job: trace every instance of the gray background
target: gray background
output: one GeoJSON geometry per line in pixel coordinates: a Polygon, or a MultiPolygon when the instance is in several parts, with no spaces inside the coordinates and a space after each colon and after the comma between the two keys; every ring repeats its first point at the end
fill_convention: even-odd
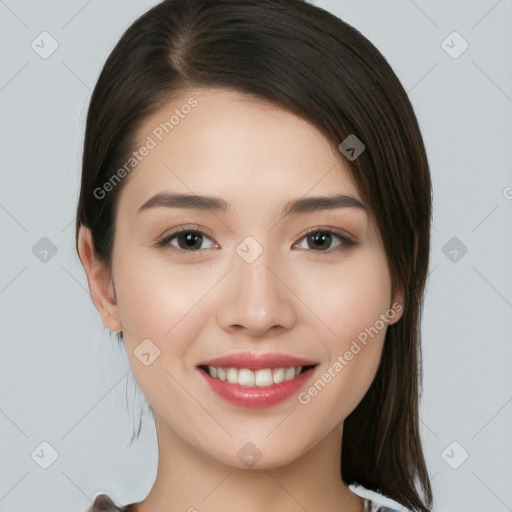
{"type": "MultiPolygon", "coordinates": [[[[0,511],[83,511],[98,491],[109,492],[120,504],[142,499],[148,493],[156,473],[156,440],[154,427],[146,414],[140,441],[128,445],[141,404],[122,348],[106,333],[88,295],[85,275],[74,250],[74,212],[77,198],[85,114],[91,92],[105,59],[124,29],[156,1],[128,0],[0,0],[0,231],[0,308],[2,333],[0,367],[0,511]],[[52,49],[47,31],[59,46],[47,59],[39,55],[52,49]],[[46,470],[39,466],[52,462],[52,449],[40,443],[47,441],[59,456],[46,470]]],[[[422,434],[438,512],[512,511],[512,348],[510,332],[512,325],[512,143],[512,1],[317,0],[313,3],[326,8],[359,29],[382,51],[408,91],[418,117],[429,156],[434,186],[431,265],[423,320],[424,392],[421,410],[422,434]],[[459,56],[466,40],[470,47],[459,56]]]]}

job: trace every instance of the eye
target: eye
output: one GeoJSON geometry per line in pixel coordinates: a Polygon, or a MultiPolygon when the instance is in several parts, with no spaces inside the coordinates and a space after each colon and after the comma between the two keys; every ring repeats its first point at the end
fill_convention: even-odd
{"type": "Polygon", "coordinates": [[[202,249],[216,248],[215,242],[203,232],[185,227],[165,235],[157,241],[156,246],[159,247],[164,247],[169,245],[175,249],[184,251],[197,252],[202,249]]]}
{"type": "MultiPolygon", "coordinates": [[[[165,235],[157,241],[156,246],[164,248],[170,246],[178,251],[193,252],[198,252],[205,249],[215,248],[219,246],[206,234],[200,230],[183,227],[165,235]]],[[[306,234],[298,242],[293,245],[293,248],[300,249],[312,250],[316,252],[329,252],[348,247],[353,246],[358,244],[354,240],[343,233],[327,229],[317,229],[306,234]]]]}
{"type": "Polygon", "coordinates": [[[343,233],[337,232],[330,230],[318,229],[314,231],[311,231],[301,238],[300,241],[294,244],[294,248],[303,249],[309,249],[318,252],[325,252],[352,246],[357,245],[355,241],[343,233]]]}

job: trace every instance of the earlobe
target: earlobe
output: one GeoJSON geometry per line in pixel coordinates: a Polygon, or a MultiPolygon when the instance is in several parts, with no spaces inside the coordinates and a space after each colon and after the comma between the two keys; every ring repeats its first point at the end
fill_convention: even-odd
{"type": "Polygon", "coordinates": [[[98,257],[95,251],[90,229],[82,225],[79,230],[78,241],[77,245],[80,259],[87,275],[88,285],[92,302],[100,314],[103,323],[109,330],[118,332],[122,329],[112,281],[111,273],[107,264],[98,257]]]}
{"type": "MultiPolygon", "coordinates": [[[[390,317],[391,319],[389,323],[393,324],[399,321],[402,316],[404,308],[405,300],[405,296],[403,287],[402,282],[395,287],[395,285],[393,288],[390,306],[390,311],[395,312],[390,317]]],[[[418,249],[418,238],[419,237],[415,236],[414,241],[414,268],[416,265],[418,249]]]]}
{"type": "Polygon", "coordinates": [[[404,305],[404,295],[403,290],[401,284],[392,294],[392,295],[387,315],[389,319],[389,324],[391,325],[399,321],[403,313],[404,305]]]}

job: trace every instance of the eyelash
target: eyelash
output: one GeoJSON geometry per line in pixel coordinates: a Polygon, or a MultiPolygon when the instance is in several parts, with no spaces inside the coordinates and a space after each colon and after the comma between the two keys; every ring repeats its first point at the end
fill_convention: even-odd
{"type": "MultiPolygon", "coordinates": [[[[319,233],[333,235],[340,240],[340,245],[337,247],[324,250],[306,249],[299,249],[309,251],[322,255],[330,255],[337,251],[349,248],[358,245],[358,242],[357,242],[345,234],[335,229],[324,227],[318,227],[303,234],[298,241],[293,244],[295,248],[302,240],[311,235],[319,233]]],[[[182,249],[169,245],[172,240],[181,233],[192,233],[205,236],[213,241],[212,237],[208,234],[194,227],[185,226],[166,234],[157,240],[155,244],[156,247],[165,249],[169,248],[176,251],[187,254],[187,255],[204,251],[204,249],[192,250],[182,249]]]]}

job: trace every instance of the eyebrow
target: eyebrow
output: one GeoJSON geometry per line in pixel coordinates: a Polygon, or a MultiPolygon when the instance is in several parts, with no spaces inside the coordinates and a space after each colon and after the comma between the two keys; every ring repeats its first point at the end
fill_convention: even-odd
{"type": "MultiPolygon", "coordinates": [[[[219,212],[225,212],[229,211],[230,207],[229,203],[222,199],[214,197],[191,194],[160,192],[148,199],[139,209],[137,213],[146,210],[158,207],[192,209],[209,210],[219,212]]],[[[352,196],[337,194],[338,195],[309,197],[291,201],[286,204],[284,209],[283,216],[303,214],[324,210],[329,210],[341,208],[356,208],[367,212],[367,209],[361,201],[352,196]]]]}

